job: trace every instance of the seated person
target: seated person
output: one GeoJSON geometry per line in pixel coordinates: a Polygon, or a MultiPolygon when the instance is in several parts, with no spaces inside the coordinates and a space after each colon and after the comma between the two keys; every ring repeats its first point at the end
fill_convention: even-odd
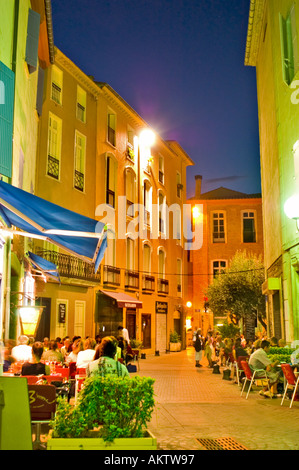
{"type": "Polygon", "coordinates": [[[103,376],[107,375],[111,375],[121,377],[129,377],[129,374],[127,368],[117,360],[114,359],[117,352],[117,340],[111,337],[104,337],[96,349],[94,360],[88,364],[86,368],[86,372],[87,376],[99,375],[103,376]]]}
{"type": "Polygon", "coordinates": [[[25,362],[22,367],[21,374],[22,375],[50,375],[50,366],[46,365],[43,363],[41,363],[41,360],[43,352],[43,346],[41,342],[35,342],[32,346],[32,358],[30,362],[25,362]]]}
{"type": "Polygon", "coordinates": [[[134,356],[134,354],[131,347],[129,343],[126,344],[125,355],[125,360],[126,364],[127,364],[133,360],[134,356]]]}
{"type": "Polygon", "coordinates": [[[78,352],[76,364],[77,368],[86,368],[87,364],[92,361],[93,361],[95,353],[95,349],[96,343],[94,339],[92,338],[86,338],[84,342],[84,350],[78,352]]]}
{"type": "MultiPolygon", "coordinates": [[[[266,371],[269,379],[269,383],[275,395],[277,392],[277,385],[281,376],[282,372],[275,369],[279,361],[277,361],[271,364],[271,362],[267,354],[270,348],[270,342],[264,339],[261,343],[261,347],[252,353],[249,359],[249,365],[252,370],[260,370],[262,369],[266,371]]],[[[260,393],[269,397],[269,393],[267,391],[267,387],[265,387],[260,393]]],[[[257,379],[263,373],[257,373],[256,375],[257,379]]]]}
{"type": "Polygon", "coordinates": [[[63,357],[58,347],[56,340],[51,340],[49,344],[49,349],[43,353],[42,359],[45,361],[61,362],[63,361],[63,357]]]}
{"type": "Polygon", "coordinates": [[[237,338],[235,342],[234,348],[233,350],[233,354],[235,359],[238,360],[239,357],[246,357],[248,356],[248,352],[244,349],[241,343],[241,338],[237,338]]]}

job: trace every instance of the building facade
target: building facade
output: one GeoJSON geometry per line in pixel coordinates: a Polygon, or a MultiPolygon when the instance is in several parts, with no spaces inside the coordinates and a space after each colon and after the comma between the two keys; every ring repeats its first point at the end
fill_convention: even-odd
{"type": "Polygon", "coordinates": [[[293,198],[299,191],[299,181],[298,124],[299,120],[298,81],[299,76],[298,43],[299,9],[296,2],[289,0],[282,1],[251,0],[245,60],[245,65],[256,67],[260,145],[261,175],[263,202],[264,241],[266,280],[263,289],[267,299],[268,325],[270,335],[285,338],[288,343],[299,338],[299,244],[298,225],[295,219],[299,217],[298,204],[292,205],[293,198]],[[287,208],[291,205],[291,213],[287,208]]]}
{"type": "Polygon", "coordinates": [[[201,194],[202,175],[197,175],[196,180],[196,189],[195,196],[187,201],[194,207],[201,208],[198,214],[193,211],[194,224],[202,224],[202,245],[200,249],[190,253],[191,271],[189,286],[190,296],[192,303],[188,317],[192,319],[192,328],[200,327],[204,335],[219,322],[223,320],[215,317],[209,307],[207,295],[208,286],[212,283],[215,276],[221,271],[225,271],[236,252],[240,251],[263,257],[263,237],[262,200],[260,194],[246,194],[221,187],[205,193],[201,194]]]}
{"type": "MultiPolygon", "coordinates": [[[[0,49],[0,169],[1,179],[6,182],[31,193],[35,191],[36,154],[38,139],[38,126],[42,108],[43,77],[46,69],[54,60],[52,34],[51,4],[49,0],[4,0],[1,4],[0,27],[1,44],[0,49]]],[[[2,234],[0,242],[1,248],[1,332],[4,331],[5,338],[17,336],[19,330],[18,315],[16,307],[26,302],[26,264],[24,256],[30,244],[29,240],[21,237],[2,234]]]]}
{"type": "Polygon", "coordinates": [[[110,334],[117,335],[117,327],[121,325],[128,327],[130,337],[143,342],[145,351],[168,350],[170,330],[176,330],[185,339],[185,316],[184,299],[187,292],[187,251],[184,245],[183,214],[186,201],[186,167],[194,163],[177,142],[162,140],[122,97],[106,83],[96,82],[85,74],[59,50],[55,47],[55,63],[46,71],[44,83],[43,112],[40,120],[36,178],[36,195],[61,206],[106,223],[109,244],[104,259],[97,273],[88,264],[47,242],[34,242],[34,253],[57,265],[61,282],[36,280],[36,300],[45,306],[37,335],[53,337],[69,335],[93,336],[110,334]]]}

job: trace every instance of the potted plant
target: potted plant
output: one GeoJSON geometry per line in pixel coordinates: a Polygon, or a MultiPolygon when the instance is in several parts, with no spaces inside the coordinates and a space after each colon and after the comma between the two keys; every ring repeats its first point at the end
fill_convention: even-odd
{"type": "Polygon", "coordinates": [[[73,450],[77,449],[112,450],[136,450],[140,449],[149,450],[158,449],[156,440],[147,429],[147,424],[150,420],[155,405],[153,387],[154,379],[147,377],[122,378],[110,376],[103,377],[95,376],[86,379],[77,404],[73,406],[64,399],[59,400],[54,420],[50,424],[51,429],[47,444],[47,450],[73,450]]]}
{"type": "Polygon", "coordinates": [[[177,352],[181,350],[181,348],[180,335],[175,331],[171,331],[170,334],[170,341],[169,350],[172,352],[177,352]]]}

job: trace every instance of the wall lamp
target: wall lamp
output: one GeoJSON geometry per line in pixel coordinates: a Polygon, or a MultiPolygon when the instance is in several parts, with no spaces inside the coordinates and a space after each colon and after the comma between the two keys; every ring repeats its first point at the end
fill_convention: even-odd
{"type": "Polygon", "coordinates": [[[296,220],[296,222],[298,230],[299,230],[299,194],[296,194],[292,196],[285,202],[284,207],[284,211],[287,217],[291,219],[296,220]]]}

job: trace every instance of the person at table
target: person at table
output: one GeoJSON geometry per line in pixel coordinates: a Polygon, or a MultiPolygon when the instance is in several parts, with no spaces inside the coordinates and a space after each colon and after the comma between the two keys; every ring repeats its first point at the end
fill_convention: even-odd
{"type": "Polygon", "coordinates": [[[86,374],[89,378],[89,376],[100,375],[100,376],[111,375],[119,377],[129,377],[129,373],[126,367],[117,360],[114,359],[117,352],[117,340],[112,337],[104,337],[101,342],[96,348],[94,360],[87,365],[86,370],[86,374]]]}
{"type": "Polygon", "coordinates": [[[29,339],[26,335],[21,335],[18,339],[18,345],[12,348],[11,356],[16,360],[14,361],[27,361],[31,360],[32,354],[32,347],[28,345],[29,339]]]}
{"type": "Polygon", "coordinates": [[[51,340],[49,344],[49,349],[43,353],[42,359],[45,361],[54,362],[59,362],[57,363],[63,362],[63,357],[61,353],[58,348],[57,343],[55,340],[51,340]]]}
{"type": "Polygon", "coordinates": [[[83,344],[83,340],[82,342],[81,337],[76,337],[76,339],[73,338],[73,341],[71,347],[71,351],[65,358],[65,363],[68,364],[72,362],[77,362],[78,353],[84,349],[83,344]]]}
{"type": "Polygon", "coordinates": [[[22,367],[21,374],[22,376],[33,375],[50,375],[50,366],[43,363],[41,361],[42,356],[44,351],[43,346],[41,342],[35,342],[32,346],[32,357],[30,361],[24,363],[22,367]]]}
{"type": "MultiPolygon", "coordinates": [[[[261,347],[252,353],[249,359],[249,365],[252,371],[264,369],[262,370],[266,370],[269,381],[269,385],[273,392],[271,396],[275,398],[277,393],[277,385],[283,372],[276,370],[276,366],[278,365],[279,361],[271,362],[267,354],[270,349],[270,342],[264,339],[261,343],[261,347]]],[[[266,396],[270,396],[271,391],[270,393],[266,386],[259,394],[266,396]]],[[[256,373],[256,378],[257,378],[264,373],[256,373]]]]}
{"type": "Polygon", "coordinates": [[[94,359],[96,342],[93,338],[86,338],[84,342],[84,350],[78,352],[76,364],[77,368],[86,368],[87,364],[93,360],[94,359]]]}

